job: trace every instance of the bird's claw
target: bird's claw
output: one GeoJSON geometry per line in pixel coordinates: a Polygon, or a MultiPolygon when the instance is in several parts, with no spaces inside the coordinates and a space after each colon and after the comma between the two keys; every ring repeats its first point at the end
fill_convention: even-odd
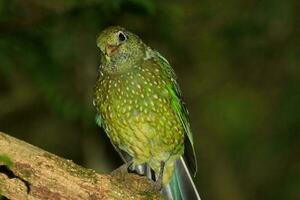
{"type": "Polygon", "coordinates": [[[111,176],[122,177],[124,177],[127,173],[128,175],[128,169],[131,164],[132,163],[126,163],[120,166],[120,167],[116,169],[111,172],[111,176]]]}

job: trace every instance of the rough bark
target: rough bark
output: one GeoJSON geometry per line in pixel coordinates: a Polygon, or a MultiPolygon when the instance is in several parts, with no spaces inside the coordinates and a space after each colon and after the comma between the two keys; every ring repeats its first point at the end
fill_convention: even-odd
{"type": "Polygon", "coordinates": [[[161,195],[152,189],[150,181],[143,177],[131,174],[115,177],[108,175],[102,175],[97,173],[93,170],[84,168],[75,164],[71,161],[59,157],[8,135],[0,132],[0,157],[8,156],[12,162],[12,166],[0,159],[0,193],[5,197],[12,200],[17,199],[23,200],[27,199],[31,200],[36,199],[61,199],[76,200],[89,199],[93,200],[102,199],[162,199],[161,195]]]}

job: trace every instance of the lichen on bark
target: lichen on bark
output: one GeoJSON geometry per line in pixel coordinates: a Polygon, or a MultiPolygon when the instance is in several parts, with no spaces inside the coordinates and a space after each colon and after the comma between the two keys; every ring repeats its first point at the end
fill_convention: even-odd
{"type": "Polygon", "coordinates": [[[127,199],[164,199],[156,190],[151,190],[152,184],[147,178],[132,174],[128,174],[121,178],[108,175],[102,175],[91,169],[87,169],[76,164],[70,160],[64,159],[8,135],[0,132],[0,166],[4,166],[5,169],[2,173],[0,170],[0,188],[4,196],[9,199],[69,199],[73,200],[86,199],[118,199],[122,200],[127,199]]]}

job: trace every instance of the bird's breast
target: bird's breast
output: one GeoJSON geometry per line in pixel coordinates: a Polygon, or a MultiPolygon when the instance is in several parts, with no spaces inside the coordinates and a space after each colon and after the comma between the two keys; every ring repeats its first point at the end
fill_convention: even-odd
{"type": "Polygon", "coordinates": [[[142,148],[146,144],[160,146],[164,144],[169,145],[170,150],[175,145],[181,144],[183,140],[183,130],[177,117],[172,108],[170,95],[165,87],[168,81],[160,74],[158,70],[150,70],[146,68],[135,71],[131,71],[125,74],[118,76],[110,76],[105,77],[99,82],[97,91],[99,95],[98,100],[99,104],[98,106],[107,128],[106,132],[113,141],[115,143],[119,143],[120,146],[125,143],[142,148]],[[136,141],[139,141],[139,146],[136,141]]]}

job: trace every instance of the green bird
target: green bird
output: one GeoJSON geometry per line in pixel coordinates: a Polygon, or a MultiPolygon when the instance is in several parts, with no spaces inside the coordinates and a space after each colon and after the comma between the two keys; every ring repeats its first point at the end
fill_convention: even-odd
{"type": "Polygon", "coordinates": [[[114,26],[102,31],[97,38],[97,45],[101,51],[101,64],[99,67],[98,76],[95,87],[94,102],[97,111],[96,122],[104,128],[113,145],[126,163],[126,167],[155,179],[157,188],[162,188],[162,192],[170,199],[200,199],[199,195],[190,174],[195,175],[197,170],[193,139],[188,116],[174,72],[168,61],[159,53],[148,46],[136,35],[118,26],[114,26]]]}

